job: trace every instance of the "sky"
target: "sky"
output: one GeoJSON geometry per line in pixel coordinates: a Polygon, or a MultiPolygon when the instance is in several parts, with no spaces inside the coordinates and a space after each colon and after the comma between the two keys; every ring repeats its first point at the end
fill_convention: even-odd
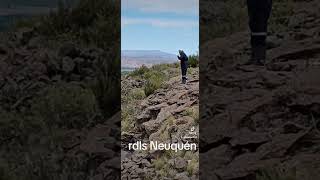
{"type": "Polygon", "coordinates": [[[159,50],[170,53],[177,54],[179,49],[183,49],[188,54],[193,54],[198,52],[199,44],[199,0],[121,0],[121,46],[122,50],[159,50]]]}

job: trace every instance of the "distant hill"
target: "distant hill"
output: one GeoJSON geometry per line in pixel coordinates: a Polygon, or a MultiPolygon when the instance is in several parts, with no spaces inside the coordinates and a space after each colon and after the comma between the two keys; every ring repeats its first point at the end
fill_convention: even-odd
{"type": "Polygon", "coordinates": [[[136,68],[142,66],[142,65],[151,66],[155,64],[169,63],[173,63],[177,61],[177,59],[176,55],[160,51],[161,50],[125,50],[121,51],[121,67],[124,68],[136,68]]]}

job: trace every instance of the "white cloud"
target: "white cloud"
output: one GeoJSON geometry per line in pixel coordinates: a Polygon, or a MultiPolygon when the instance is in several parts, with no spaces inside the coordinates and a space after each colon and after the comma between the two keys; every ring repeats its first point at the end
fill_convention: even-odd
{"type": "Polygon", "coordinates": [[[121,2],[124,9],[124,10],[129,9],[133,9],[138,10],[143,12],[160,13],[175,13],[188,15],[189,14],[198,14],[199,12],[199,0],[122,0],[121,2]]]}
{"type": "Polygon", "coordinates": [[[148,18],[127,18],[125,17],[121,19],[122,28],[128,25],[149,25],[157,27],[170,28],[180,28],[197,27],[199,26],[199,22],[197,21],[187,20],[183,20],[173,19],[175,20],[170,19],[166,19],[148,18]]]}

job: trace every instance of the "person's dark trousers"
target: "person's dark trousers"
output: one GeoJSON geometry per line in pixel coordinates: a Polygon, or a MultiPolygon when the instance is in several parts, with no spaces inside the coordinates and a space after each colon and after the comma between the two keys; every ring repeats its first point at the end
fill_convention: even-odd
{"type": "Polygon", "coordinates": [[[182,79],[182,83],[184,83],[185,85],[187,78],[187,73],[188,65],[188,61],[181,60],[180,62],[181,66],[182,79]]]}
{"type": "Polygon", "coordinates": [[[269,19],[272,7],[272,0],[247,0],[248,11],[249,19],[249,25],[251,32],[251,47],[252,49],[251,62],[258,64],[264,64],[266,59],[266,42],[268,27],[268,19],[269,19]]]}

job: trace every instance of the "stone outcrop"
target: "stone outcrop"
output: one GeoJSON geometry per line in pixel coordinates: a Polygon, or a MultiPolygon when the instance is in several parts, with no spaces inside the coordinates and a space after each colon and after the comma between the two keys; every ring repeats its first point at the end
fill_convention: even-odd
{"type": "MultiPolygon", "coordinates": [[[[297,179],[305,179],[300,175],[307,173],[298,167],[309,166],[317,164],[319,141],[319,110],[320,104],[318,94],[320,94],[320,83],[319,79],[320,71],[319,61],[320,55],[319,43],[320,39],[320,20],[319,7],[317,1],[297,2],[294,11],[295,17],[289,17],[290,32],[278,32],[268,37],[269,44],[267,65],[263,67],[241,65],[248,59],[249,35],[245,32],[236,33],[229,37],[216,39],[208,42],[201,47],[200,68],[202,77],[200,85],[201,93],[200,106],[201,121],[200,132],[200,150],[201,172],[203,179],[240,180],[255,179],[256,172],[272,167],[277,167],[281,169],[296,169],[297,179]],[[313,160],[302,160],[301,156],[316,158],[313,160]],[[296,162],[288,167],[291,162],[296,162]]],[[[309,171],[310,173],[319,171],[320,165],[314,165],[309,171]]]]}
{"type": "MultiPolygon", "coordinates": [[[[188,157],[179,152],[170,156],[167,156],[169,152],[150,150],[138,151],[128,150],[127,143],[140,141],[147,143],[156,141],[166,143],[181,142],[185,142],[184,135],[188,133],[193,126],[197,136],[199,132],[199,74],[196,68],[189,77],[189,81],[187,85],[180,84],[180,77],[175,77],[165,83],[164,88],[161,88],[140,102],[141,104],[136,110],[138,115],[135,118],[135,128],[129,139],[127,133],[122,132],[122,150],[125,155],[122,159],[121,164],[121,176],[123,180],[130,179],[142,179],[146,178],[153,179],[168,179],[191,180],[199,178],[199,162],[193,160],[192,163],[190,158],[198,159],[198,153],[191,151],[187,153],[192,153],[188,157]]],[[[121,81],[124,86],[133,88],[138,87],[127,84],[135,84],[129,77],[121,81]]],[[[193,142],[198,144],[198,136],[194,139],[190,139],[189,143],[193,142]]]]}

